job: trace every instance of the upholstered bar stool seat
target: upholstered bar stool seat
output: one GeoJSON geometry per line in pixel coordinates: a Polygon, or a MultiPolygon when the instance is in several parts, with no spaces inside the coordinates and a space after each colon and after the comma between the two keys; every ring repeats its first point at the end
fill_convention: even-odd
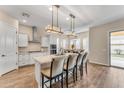
{"type": "Polygon", "coordinates": [[[49,79],[50,75],[50,68],[45,68],[43,69],[42,69],[41,73],[48,77],[49,79]]]}

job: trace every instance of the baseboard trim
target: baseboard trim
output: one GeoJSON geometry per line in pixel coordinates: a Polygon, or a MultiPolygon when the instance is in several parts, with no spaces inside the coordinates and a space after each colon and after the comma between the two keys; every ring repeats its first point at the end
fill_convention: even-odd
{"type": "Polygon", "coordinates": [[[27,65],[19,66],[18,69],[21,68],[30,66],[34,66],[36,64],[29,64],[27,65]]]}
{"type": "Polygon", "coordinates": [[[101,63],[94,61],[89,60],[89,63],[97,64],[98,65],[106,66],[110,67],[110,65],[108,64],[101,63]]]}
{"type": "Polygon", "coordinates": [[[112,67],[120,69],[124,69],[124,67],[112,66],[110,67],[112,67]]]}

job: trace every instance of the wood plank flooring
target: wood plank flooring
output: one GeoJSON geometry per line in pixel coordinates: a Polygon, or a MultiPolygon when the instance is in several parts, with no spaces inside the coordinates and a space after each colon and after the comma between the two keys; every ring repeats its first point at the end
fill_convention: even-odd
{"type": "MultiPolygon", "coordinates": [[[[72,88],[119,88],[124,87],[124,69],[122,69],[111,67],[102,66],[93,64],[88,64],[88,74],[87,76],[84,72],[84,75],[81,81],[80,78],[79,73],[78,76],[78,81],[75,83],[73,83],[72,77],[70,77],[69,82],[69,87],[72,88]]],[[[35,84],[33,83],[34,73],[34,66],[26,66],[28,67],[23,67],[18,70],[15,70],[6,74],[1,77],[0,78],[0,87],[9,88],[33,88],[34,86],[37,87],[37,86],[36,82],[35,84]]],[[[60,82],[59,82],[55,84],[54,83],[53,87],[60,87],[60,82]]],[[[66,87],[65,85],[64,83],[64,87],[66,87]]]]}

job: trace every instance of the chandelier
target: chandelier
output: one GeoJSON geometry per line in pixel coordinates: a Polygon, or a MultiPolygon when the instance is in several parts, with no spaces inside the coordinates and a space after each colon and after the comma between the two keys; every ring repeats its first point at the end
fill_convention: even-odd
{"type": "Polygon", "coordinates": [[[72,14],[69,15],[71,20],[70,23],[70,28],[71,32],[68,32],[67,35],[69,37],[77,37],[76,33],[75,32],[75,16],[72,14]]]}
{"type": "Polygon", "coordinates": [[[45,31],[49,33],[58,33],[63,34],[62,30],[61,32],[61,27],[59,27],[58,15],[58,11],[60,7],[59,5],[55,5],[53,6],[52,4],[52,24],[45,27],[45,31]],[[56,18],[57,16],[56,21],[56,25],[52,25],[54,24],[53,18],[54,12],[54,6],[56,9],[56,16],[57,14],[56,18]]]}

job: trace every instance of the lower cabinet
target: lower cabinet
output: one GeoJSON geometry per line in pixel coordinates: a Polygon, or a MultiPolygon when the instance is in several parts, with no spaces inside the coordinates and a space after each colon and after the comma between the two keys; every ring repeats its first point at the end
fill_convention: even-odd
{"type": "Polygon", "coordinates": [[[28,65],[30,61],[30,57],[29,53],[25,53],[27,54],[19,54],[19,58],[18,62],[19,60],[18,64],[19,66],[23,66],[28,65]]]}
{"type": "Polygon", "coordinates": [[[20,66],[31,65],[35,63],[34,59],[32,58],[34,57],[47,55],[49,53],[45,52],[33,52],[31,53],[25,53],[19,54],[18,66],[20,66]]]}

